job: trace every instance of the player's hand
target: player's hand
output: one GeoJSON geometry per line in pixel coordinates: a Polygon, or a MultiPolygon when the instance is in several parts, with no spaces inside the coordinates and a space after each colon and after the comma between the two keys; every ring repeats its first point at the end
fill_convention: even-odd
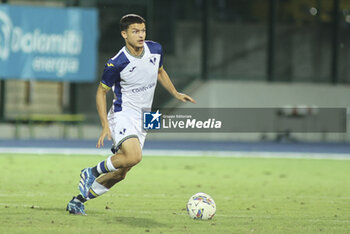
{"type": "Polygon", "coordinates": [[[104,127],[102,131],[100,136],[96,145],[97,148],[101,148],[99,147],[104,146],[104,140],[107,135],[109,141],[110,139],[111,141],[111,132],[109,128],[109,126],[105,126],[107,127],[104,127]]]}
{"type": "Polygon", "coordinates": [[[185,94],[181,93],[178,92],[175,97],[179,100],[183,102],[187,102],[187,101],[191,102],[195,104],[196,102],[194,99],[189,96],[185,94]]]}

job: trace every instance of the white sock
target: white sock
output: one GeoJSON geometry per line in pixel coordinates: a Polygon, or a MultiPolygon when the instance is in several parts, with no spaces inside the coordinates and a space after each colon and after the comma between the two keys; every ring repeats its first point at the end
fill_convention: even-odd
{"type": "Polygon", "coordinates": [[[110,190],[104,186],[100,184],[95,180],[90,188],[88,193],[87,200],[95,198],[102,195],[110,190]]]}
{"type": "Polygon", "coordinates": [[[112,162],[111,157],[114,156],[113,154],[112,156],[108,157],[107,162],[107,167],[109,171],[114,171],[119,170],[113,166],[112,162]]]}
{"type": "Polygon", "coordinates": [[[102,174],[118,170],[113,166],[111,159],[111,158],[114,155],[110,156],[105,160],[100,162],[97,166],[97,170],[99,174],[102,174]]]}

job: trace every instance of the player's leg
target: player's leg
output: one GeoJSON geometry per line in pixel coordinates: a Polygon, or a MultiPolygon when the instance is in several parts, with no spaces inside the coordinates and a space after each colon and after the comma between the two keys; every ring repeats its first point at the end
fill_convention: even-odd
{"type": "Polygon", "coordinates": [[[129,168],[134,166],[140,162],[142,158],[142,152],[141,148],[140,143],[136,135],[132,137],[127,137],[127,139],[123,140],[119,144],[117,148],[120,149],[117,153],[102,161],[92,168],[92,172],[95,177],[98,177],[99,175],[115,171],[121,168],[129,168]]]}
{"type": "Polygon", "coordinates": [[[121,153],[114,154],[111,158],[111,162],[114,168],[118,169],[119,168],[129,168],[134,166],[140,162],[142,158],[142,152],[139,140],[137,137],[133,137],[126,140],[122,143],[120,149],[121,149],[121,153]]]}
{"type": "MultiPolygon", "coordinates": [[[[131,168],[133,166],[140,162],[142,157],[141,146],[139,140],[136,138],[129,138],[123,142],[118,153],[111,157],[110,158],[113,169],[108,167],[108,172],[103,175],[93,182],[93,183],[89,189],[86,198],[88,199],[92,199],[105,193],[114,185],[119,182],[125,178],[126,174],[131,168]]],[[[97,170],[94,167],[93,171],[97,170]]]]}
{"type": "Polygon", "coordinates": [[[114,185],[125,178],[126,174],[130,169],[133,166],[140,162],[142,158],[142,148],[147,134],[135,129],[135,124],[127,117],[120,115],[116,118],[112,118],[119,121],[109,121],[113,139],[116,144],[114,150],[118,150],[118,153],[109,157],[108,159],[98,163],[95,167],[82,170],[81,176],[82,180],[79,186],[81,193],[70,201],[66,209],[71,213],[76,214],[85,214],[83,202],[87,201],[90,188],[92,187],[96,197],[105,193],[114,185]],[[102,174],[105,174],[96,181],[94,180],[102,174]]]}
{"type": "Polygon", "coordinates": [[[108,173],[103,175],[99,177],[96,181],[97,182],[105,187],[109,189],[111,188],[116,184],[120,182],[125,179],[126,175],[131,169],[131,167],[129,168],[121,168],[121,169],[114,172],[108,173]]]}
{"type": "Polygon", "coordinates": [[[131,168],[120,168],[122,169],[112,172],[103,175],[93,182],[93,183],[90,189],[86,198],[80,194],[72,198],[72,199],[68,204],[66,210],[70,212],[68,213],[74,214],[85,215],[84,207],[84,203],[88,200],[95,198],[109,191],[109,189],[117,183],[121,181],[125,178],[127,173],[131,168]]]}
{"type": "Polygon", "coordinates": [[[104,194],[109,191],[109,189],[117,183],[124,179],[127,173],[131,168],[133,166],[140,162],[142,157],[141,147],[142,147],[144,141],[144,137],[141,137],[142,141],[142,145],[137,138],[129,138],[123,142],[118,153],[109,158],[105,161],[100,162],[98,165],[93,168],[87,168],[82,171],[82,180],[85,172],[88,176],[84,179],[93,178],[94,180],[88,188],[81,183],[80,182],[79,187],[82,193],[75,197],[68,203],[67,207],[67,211],[73,214],[80,214],[85,215],[84,208],[84,203],[88,200],[93,199],[104,194]],[[115,168],[112,161],[113,156],[117,158],[114,162],[122,167],[115,168]],[[107,173],[100,177],[99,175],[103,173],[107,173]],[[98,167],[102,173],[97,170],[98,167]],[[129,165],[131,167],[125,167],[129,165]],[[105,170],[101,170],[102,167],[105,170]],[[93,174],[97,172],[99,174],[93,174]],[[98,176],[99,178],[95,180],[98,176]]]}
{"type": "Polygon", "coordinates": [[[89,190],[96,178],[102,174],[106,174],[107,173],[116,171],[121,168],[128,168],[133,166],[137,164],[141,161],[142,157],[142,153],[140,143],[137,136],[129,138],[128,136],[120,141],[118,146],[121,147],[121,151],[107,158],[106,160],[102,161],[95,166],[91,168],[86,168],[82,170],[81,175],[81,179],[79,185],[79,189],[82,195],[86,198],[89,190]]]}
{"type": "Polygon", "coordinates": [[[88,192],[88,194],[86,200],[94,199],[95,198],[102,195],[107,192],[109,191],[109,189],[119,182],[125,179],[127,172],[132,168],[120,168],[119,170],[105,174],[101,176],[96,180],[93,183],[88,192]]]}

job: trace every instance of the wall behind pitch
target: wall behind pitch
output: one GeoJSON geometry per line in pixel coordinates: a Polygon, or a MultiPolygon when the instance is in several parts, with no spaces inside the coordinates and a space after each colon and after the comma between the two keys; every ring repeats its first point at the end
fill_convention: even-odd
{"type": "MultiPolygon", "coordinates": [[[[277,107],[287,105],[316,105],[320,107],[350,107],[350,86],[346,85],[334,85],[307,83],[280,83],[233,81],[226,81],[219,80],[215,81],[210,81],[201,85],[200,89],[195,89],[193,94],[198,100],[197,107],[277,107]]],[[[183,107],[190,107],[190,104],[184,104],[183,107]]]]}

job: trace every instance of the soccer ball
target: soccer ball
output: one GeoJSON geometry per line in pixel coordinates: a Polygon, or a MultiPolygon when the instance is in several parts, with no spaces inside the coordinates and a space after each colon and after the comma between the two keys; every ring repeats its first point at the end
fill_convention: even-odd
{"type": "Polygon", "coordinates": [[[187,210],[189,215],[192,219],[196,219],[205,220],[212,219],[215,214],[216,210],[216,205],[213,199],[207,194],[201,192],[201,193],[194,194],[189,200],[187,204],[187,210]]]}

